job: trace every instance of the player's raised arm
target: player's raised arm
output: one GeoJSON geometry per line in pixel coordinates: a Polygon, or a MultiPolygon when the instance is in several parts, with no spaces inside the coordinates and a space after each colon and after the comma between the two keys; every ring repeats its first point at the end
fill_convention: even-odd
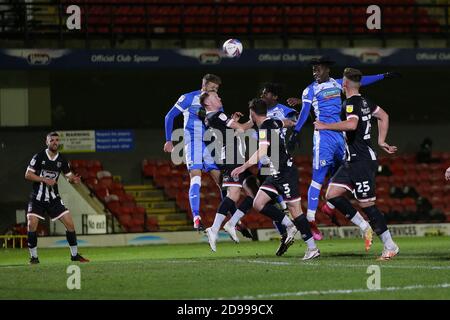
{"type": "Polygon", "coordinates": [[[389,116],[382,108],[378,106],[373,112],[372,115],[376,118],[378,119],[378,143],[380,147],[388,153],[391,154],[396,152],[397,151],[397,147],[395,146],[391,146],[385,142],[387,135],[389,127],[389,116]]]}
{"type": "Polygon", "coordinates": [[[297,140],[297,136],[303,126],[308,118],[310,113],[312,100],[314,95],[313,89],[309,86],[302,92],[302,108],[299,115],[298,119],[296,123],[293,127],[293,132],[287,144],[288,150],[293,153],[297,140]]]}
{"type": "Polygon", "coordinates": [[[297,122],[294,128],[294,132],[298,133],[301,129],[305,123],[309,116],[312,102],[314,94],[313,90],[311,86],[309,86],[303,91],[302,96],[302,108],[297,122]]]}
{"type": "MultiPolygon", "coordinates": [[[[365,86],[370,85],[376,82],[387,79],[391,79],[401,77],[400,73],[394,72],[385,72],[387,73],[372,75],[362,76],[361,81],[361,86],[365,86]]],[[[340,79],[336,79],[336,80],[341,86],[343,80],[341,77],[340,79]]]]}

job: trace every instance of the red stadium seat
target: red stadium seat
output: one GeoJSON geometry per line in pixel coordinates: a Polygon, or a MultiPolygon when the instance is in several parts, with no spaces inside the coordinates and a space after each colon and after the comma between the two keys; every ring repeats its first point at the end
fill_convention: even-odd
{"type": "Polygon", "coordinates": [[[96,185],[94,191],[95,195],[102,201],[105,201],[105,199],[108,195],[109,197],[109,192],[108,188],[104,187],[100,185],[96,185]]]}
{"type": "Polygon", "coordinates": [[[84,180],[84,182],[88,187],[90,190],[94,190],[95,188],[98,184],[98,180],[95,178],[88,178],[84,180]]]}

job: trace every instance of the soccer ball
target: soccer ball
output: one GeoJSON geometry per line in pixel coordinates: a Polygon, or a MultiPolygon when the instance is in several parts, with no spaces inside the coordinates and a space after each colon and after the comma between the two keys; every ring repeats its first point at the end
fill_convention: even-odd
{"type": "Polygon", "coordinates": [[[238,57],[242,54],[243,48],[242,44],[239,40],[235,39],[229,39],[223,43],[223,51],[227,56],[232,58],[237,57],[238,57]]]}

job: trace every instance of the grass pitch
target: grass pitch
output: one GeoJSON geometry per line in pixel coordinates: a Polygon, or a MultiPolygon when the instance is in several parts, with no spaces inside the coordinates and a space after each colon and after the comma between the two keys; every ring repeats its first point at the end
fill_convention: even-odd
{"type": "Polygon", "coordinates": [[[68,290],[66,284],[69,275],[65,272],[71,263],[68,248],[39,250],[40,265],[28,265],[28,249],[0,249],[0,299],[223,299],[450,299],[450,237],[429,237],[425,238],[395,238],[400,248],[400,255],[392,260],[384,262],[375,261],[382,248],[378,238],[369,253],[364,252],[362,240],[323,240],[318,243],[322,254],[319,259],[308,262],[301,261],[306,245],[297,241],[282,258],[274,255],[279,242],[218,243],[218,253],[211,253],[208,244],[156,245],[137,247],[81,248],[80,252],[92,261],[86,264],[79,264],[81,271],[81,290],[68,290]],[[368,273],[367,268],[371,265],[379,265],[381,272],[381,290],[371,290],[367,288],[368,273]]]}

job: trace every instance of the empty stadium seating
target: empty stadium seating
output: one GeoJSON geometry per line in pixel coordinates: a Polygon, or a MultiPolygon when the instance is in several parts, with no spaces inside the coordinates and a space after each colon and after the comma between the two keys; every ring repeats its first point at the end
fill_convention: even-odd
{"type": "Polygon", "coordinates": [[[82,180],[95,196],[101,201],[117,220],[121,225],[124,231],[131,232],[142,232],[147,230],[156,231],[159,229],[157,220],[152,217],[148,217],[145,209],[137,205],[133,196],[125,192],[124,187],[120,182],[114,181],[112,174],[108,171],[103,169],[101,162],[97,160],[71,160],[71,166],[73,171],[81,176],[82,180]]]}
{"type": "MultiPolygon", "coordinates": [[[[221,1],[173,1],[169,4],[162,1],[155,1],[113,0],[101,5],[101,1],[96,1],[94,5],[86,4],[81,6],[82,12],[86,18],[84,23],[89,33],[158,34],[180,34],[184,33],[211,34],[235,33],[240,34],[267,34],[271,33],[300,34],[320,33],[327,34],[360,34],[369,32],[366,26],[367,15],[366,10],[368,5],[375,4],[381,5],[383,18],[383,30],[374,30],[370,32],[401,34],[410,33],[439,33],[445,31],[445,26],[439,24],[438,17],[431,17],[425,7],[414,7],[415,1],[410,0],[382,1],[370,1],[366,0],[352,1],[313,0],[251,1],[247,0],[221,1]]],[[[69,4],[82,3],[82,1],[65,0],[69,4]]],[[[445,18],[445,10],[441,15],[445,18]]]]}

